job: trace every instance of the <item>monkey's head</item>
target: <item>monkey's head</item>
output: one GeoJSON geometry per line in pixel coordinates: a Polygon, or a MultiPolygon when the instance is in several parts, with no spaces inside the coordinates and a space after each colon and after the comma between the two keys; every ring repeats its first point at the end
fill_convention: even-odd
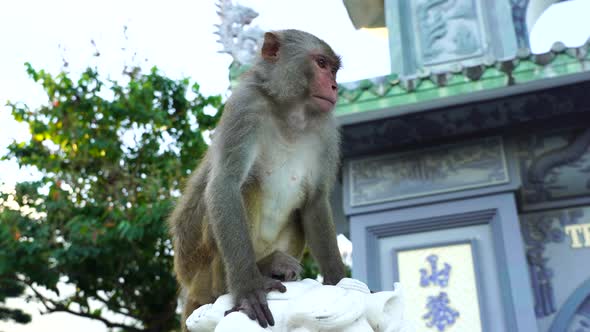
{"type": "Polygon", "coordinates": [[[281,30],[283,31],[267,32],[264,36],[264,40],[258,61],[255,66],[254,70],[266,93],[279,104],[298,103],[304,102],[306,107],[314,112],[329,113],[334,107],[337,101],[338,91],[336,80],[336,75],[341,65],[340,57],[336,55],[329,45],[322,40],[308,33],[297,30],[281,30]]]}

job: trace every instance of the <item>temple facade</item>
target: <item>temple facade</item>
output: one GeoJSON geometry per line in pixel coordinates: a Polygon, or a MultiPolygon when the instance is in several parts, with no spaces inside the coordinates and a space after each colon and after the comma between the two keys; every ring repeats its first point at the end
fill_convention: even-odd
{"type": "Polygon", "coordinates": [[[528,42],[529,29],[547,7],[558,0],[343,0],[356,28],[387,28],[390,45],[392,74],[341,85],[336,114],[342,126],[343,142],[342,178],[334,199],[343,209],[345,223],[339,226],[350,235],[353,246],[353,277],[366,282],[371,290],[392,290],[395,281],[402,282],[406,296],[407,317],[415,322],[417,331],[457,332],[462,331],[581,332],[590,331],[590,53],[590,42],[576,48],[568,48],[559,42],[547,53],[531,54],[528,42]]]}

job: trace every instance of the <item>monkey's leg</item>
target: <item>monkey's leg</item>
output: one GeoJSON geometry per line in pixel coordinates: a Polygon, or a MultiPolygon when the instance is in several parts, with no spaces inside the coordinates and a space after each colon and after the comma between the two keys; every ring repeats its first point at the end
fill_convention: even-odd
{"type": "Polygon", "coordinates": [[[317,197],[315,197],[308,202],[305,209],[302,214],[303,225],[307,240],[311,253],[318,263],[323,279],[324,285],[336,285],[342,278],[346,277],[346,270],[340,254],[337,242],[337,237],[333,221],[331,208],[327,194],[323,192],[317,197]]]}
{"type": "Polygon", "coordinates": [[[221,295],[227,292],[225,281],[225,277],[220,255],[218,255],[212,260],[210,265],[201,267],[195,274],[187,290],[187,296],[182,315],[182,328],[184,332],[188,331],[185,324],[186,320],[196,309],[205,304],[212,303],[221,295]]]}
{"type": "Polygon", "coordinates": [[[195,310],[204,304],[211,303],[213,296],[211,290],[211,279],[208,271],[204,270],[199,270],[195,275],[192,282],[188,288],[181,319],[182,332],[187,332],[186,321],[193,312],[195,310]]]}
{"type": "Polygon", "coordinates": [[[263,276],[265,276],[283,281],[295,281],[299,278],[303,268],[297,259],[281,251],[277,250],[259,261],[257,264],[263,276]]]}

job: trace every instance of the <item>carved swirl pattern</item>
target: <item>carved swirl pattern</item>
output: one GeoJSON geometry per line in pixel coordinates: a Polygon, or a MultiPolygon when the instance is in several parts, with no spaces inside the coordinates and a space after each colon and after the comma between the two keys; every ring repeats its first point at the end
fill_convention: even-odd
{"type": "Polygon", "coordinates": [[[590,193],[590,129],[580,131],[562,131],[541,135],[529,135],[521,137],[517,142],[518,157],[523,187],[521,194],[522,202],[525,207],[529,205],[563,201],[567,206],[568,200],[587,197],[590,193]]]}

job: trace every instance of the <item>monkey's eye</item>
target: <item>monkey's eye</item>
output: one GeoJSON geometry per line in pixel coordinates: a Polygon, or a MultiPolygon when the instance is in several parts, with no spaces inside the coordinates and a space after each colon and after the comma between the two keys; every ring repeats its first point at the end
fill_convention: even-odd
{"type": "Polygon", "coordinates": [[[319,57],[321,58],[317,58],[316,61],[317,64],[320,68],[325,69],[327,67],[327,63],[326,59],[319,57]]]}

